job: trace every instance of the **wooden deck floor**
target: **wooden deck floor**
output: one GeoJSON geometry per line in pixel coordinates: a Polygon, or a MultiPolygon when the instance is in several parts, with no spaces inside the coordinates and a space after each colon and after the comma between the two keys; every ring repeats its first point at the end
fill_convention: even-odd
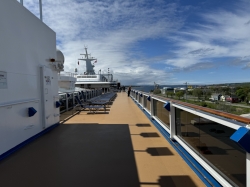
{"type": "Polygon", "coordinates": [[[61,114],[62,124],[58,127],[31,143],[1,162],[0,163],[0,179],[1,186],[51,186],[55,187],[57,186],[102,187],[178,187],[189,186],[187,187],[201,186],[205,186],[202,182],[154,126],[150,121],[136,105],[131,98],[127,97],[126,92],[119,93],[108,114],[89,114],[85,111],[70,117],[71,112],[61,114]]]}

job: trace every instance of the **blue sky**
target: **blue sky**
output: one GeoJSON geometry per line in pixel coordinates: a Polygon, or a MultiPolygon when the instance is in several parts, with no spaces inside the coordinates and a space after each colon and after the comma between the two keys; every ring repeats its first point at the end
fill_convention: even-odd
{"type": "MultiPolygon", "coordinates": [[[[80,72],[84,72],[85,68],[84,64],[77,65],[77,61],[86,46],[93,57],[98,59],[95,70],[105,72],[109,69],[122,84],[129,85],[143,84],[151,85],[155,82],[161,85],[182,84],[186,81],[190,84],[209,84],[239,82],[250,82],[249,76],[250,70],[250,0],[244,0],[165,0],[157,0],[153,1],[145,0],[98,0],[43,0],[43,21],[57,33],[57,46],[65,55],[65,72],[73,72],[76,67],[80,72]]],[[[24,6],[39,17],[39,0],[24,0],[24,6]]]]}

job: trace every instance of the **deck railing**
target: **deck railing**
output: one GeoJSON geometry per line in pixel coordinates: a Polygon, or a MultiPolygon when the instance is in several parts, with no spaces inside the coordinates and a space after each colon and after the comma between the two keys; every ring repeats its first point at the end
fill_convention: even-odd
{"type": "MultiPolygon", "coordinates": [[[[183,102],[146,93],[134,90],[131,90],[131,98],[153,119],[158,123],[165,132],[169,133],[170,138],[176,141],[206,170],[223,186],[249,186],[246,181],[250,172],[250,169],[248,165],[250,157],[243,149],[230,139],[230,137],[237,129],[250,123],[249,119],[239,116],[199,106],[183,102]],[[166,110],[163,106],[168,102],[170,105],[170,111],[166,110]]],[[[76,92],[59,94],[61,103],[60,112],[62,113],[72,109],[76,103],[74,95],[76,95],[81,99],[86,100],[102,94],[102,90],[85,90],[76,92]]]]}
{"type": "Polygon", "coordinates": [[[59,75],[61,76],[74,77],[75,77],[75,73],[67,72],[60,72],[59,75]]]}
{"type": "Polygon", "coordinates": [[[59,101],[61,104],[60,109],[60,113],[63,113],[70,110],[74,108],[74,107],[77,103],[74,96],[79,96],[77,97],[81,99],[79,100],[88,100],[94,97],[98,96],[102,94],[102,90],[101,89],[93,90],[89,90],[83,89],[82,91],[78,91],[65,93],[60,93],[59,96],[59,101]]]}
{"type": "MultiPolygon", "coordinates": [[[[42,8],[42,0],[39,0],[39,4],[40,16],[40,20],[43,21],[43,17],[42,8]]],[[[20,2],[23,6],[23,0],[20,0],[20,2]]]]}
{"type": "Polygon", "coordinates": [[[196,160],[223,186],[247,186],[246,179],[250,177],[250,168],[246,165],[249,160],[249,154],[229,138],[239,128],[250,124],[250,119],[220,111],[207,108],[159,96],[135,90],[131,90],[131,96],[138,105],[167,132],[169,133],[170,137],[176,141],[196,160]],[[163,106],[167,103],[169,103],[170,111],[166,110],[163,106]]]}

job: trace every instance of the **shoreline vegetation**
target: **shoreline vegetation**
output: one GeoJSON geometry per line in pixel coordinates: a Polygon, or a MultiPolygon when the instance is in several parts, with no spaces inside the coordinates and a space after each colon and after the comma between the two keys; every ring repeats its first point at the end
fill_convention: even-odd
{"type": "Polygon", "coordinates": [[[166,90],[157,88],[149,92],[151,93],[171,99],[177,100],[193,104],[200,106],[209,108],[229,113],[237,115],[248,114],[250,115],[250,83],[227,83],[229,84],[210,85],[196,86],[195,88],[191,87],[187,87],[186,89],[182,90],[177,88],[172,90],[166,90]],[[236,101],[228,100],[231,98],[236,98],[236,101]]]}
{"type": "MultiPolygon", "coordinates": [[[[186,102],[191,104],[195,104],[196,105],[213,109],[218,110],[229,113],[237,115],[248,114],[250,115],[250,108],[242,107],[244,106],[244,104],[240,104],[243,105],[243,106],[237,105],[239,106],[230,105],[230,103],[226,103],[222,101],[217,102],[213,103],[209,102],[211,101],[202,100],[198,101],[199,100],[190,100],[180,99],[176,98],[166,97],[166,95],[162,94],[155,94],[158,95],[168,98],[183,101],[181,102],[186,102]]],[[[247,106],[246,104],[245,106],[247,106]]]]}

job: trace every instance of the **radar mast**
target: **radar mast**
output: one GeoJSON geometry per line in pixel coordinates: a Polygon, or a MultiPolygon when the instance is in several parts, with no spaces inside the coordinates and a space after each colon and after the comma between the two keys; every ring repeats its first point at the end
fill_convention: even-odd
{"type": "Polygon", "coordinates": [[[94,61],[98,60],[93,57],[91,57],[91,54],[88,54],[87,49],[87,47],[85,47],[85,54],[81,54],[79,55],[84,55],[85,57],[86,58],[79,59],[77,60],[82,60],[86,62],[86,70],[85,74],[88,75],[95,75],[94,66],[91,62],[94,61]]]}

